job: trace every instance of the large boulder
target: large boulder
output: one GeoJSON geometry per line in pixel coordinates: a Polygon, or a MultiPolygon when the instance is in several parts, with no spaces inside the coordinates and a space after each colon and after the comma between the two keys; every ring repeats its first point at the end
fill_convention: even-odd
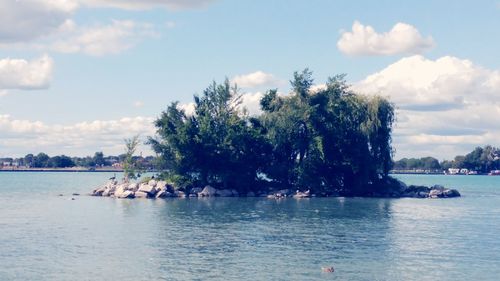
{"type": "Polygon", "coordinates": [[[141,184],[139,187],[138,192],[142,192],[152,195],[150,196],[154,196],[155,195],[157,191],[155,187],[148,184],[141,184]]]}
{"type": "Polygon", "coordinates": [[[211,197],[216,196],[217,192],[217,189],[216,189],[211,186],[208,185],[204,187],[202,191],[198,193],[198,196],[203,197],[211,197]]]}
{"type": "Polygon", "coordinates": [[[157,191],[164,190],[166,190],[167,184],[167,182],[165,181],[159,181],[155,184],[157,185],[155,186],[157,191]]]}
{"type": "Polygon", "coordinates": [[[149,186],[156,187],[157,183],[157,181],[153,179],[151,179],[148,183],[149,186]]]}
{"type": "Polygon", "coordinates": [[[139,191],[138,191],[134,193],[136,199],[137,198],[148,198],[149,194],[147,192],[139,191]]]}
{"type": "Polygon", "coordinates": [[[129,183],[129,184],[125,186],[127,187],[123,189],[125,190],[129,190],[134,192],[138,190],[139,186],[139,184],[137,183],[129,183]]]}
{"type": "Polygon", "coordinates": [[[106,186],[104,186],[93,190],[91,194],[93,196],[102,196],[102,195],[105,191],[107,189],[106,186]]]}
{"type": "Polygon", "coordinates": [[[135,193],[129,190],[126,190],[120,193],[119,194],[119,195],[115,193],[115,197],[118,198],[123,198],[121,199],[129,198],[133,198],[135,197],[135,193]]]}
{"type": "Polygon", "coordinates": [[[438,198],[443,197],[443,191],[439,189],[433,189],[429,192],[428,197],[431,198],[438,198]]]}
{"type": "Polygon", "coordinates": [[[461,195],[458,190],[454,189],[446,189],[443,193],[444,197],[460,197],[461,195]]]}

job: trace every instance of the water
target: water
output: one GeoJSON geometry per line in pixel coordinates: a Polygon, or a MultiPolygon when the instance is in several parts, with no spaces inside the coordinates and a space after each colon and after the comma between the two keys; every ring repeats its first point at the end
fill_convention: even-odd
{"type": "Polygon", "coordinates": [[[1,172],[0,177],[0,280],[498,280],[500,273],[500,177],[474,176],[397,176],[407,182],[415,184],[442,184],[458,188],[464,197],[456,199],[391,199],[345,198],[290,199],[277,201],[260,198],[173,199],[163,200],[122,200],[84,196],[70,200],[73,192],[86,193],[93,187],[105,182],[112,174],[100,173],[15,173],[1,172]],[[321,267],[335,265],[335,274],[321,273],[321,267]]]}

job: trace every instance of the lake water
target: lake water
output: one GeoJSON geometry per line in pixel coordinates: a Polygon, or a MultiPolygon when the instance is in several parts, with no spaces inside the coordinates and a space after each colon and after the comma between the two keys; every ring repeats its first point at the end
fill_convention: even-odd
{"type": "Polygon", "coordinates": [[[441,184],[459,189],[463,197],[455,199],[400,199],[334,198],[269,200],[264,198],[245,198],[129,200],[83,196],[70,200],[72,192],[87,193],[93,188],[105,182],[113,174],[99,173],[18,173],[0,172],[0,280],[500,280],[500,177],[476,176],[447,176],[401,175],[397,177],[408,183],[419,184],[441,184]],[[335,274],[321,273],[321,266],[335,266],[335,274]]]}

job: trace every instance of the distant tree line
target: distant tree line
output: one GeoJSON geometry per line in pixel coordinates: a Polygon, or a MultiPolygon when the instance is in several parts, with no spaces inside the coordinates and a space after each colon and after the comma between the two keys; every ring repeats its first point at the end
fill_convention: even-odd
{"type": "Polygon", "coordinates": [[[95,152],[94,156],[78,157],[71,157],[64,155],[50,156],[42,152],[35,155],[33,154],[27,154],[26,156],[18,158],[0,158],[0,166],[6,165],[11,166],[15,166],[31,168],[58,168],[81,167],[90,168],[110,166],[115,163],[124,163],[128,156],[129,157],[128,161],[133,161],[145,169],[154,169],[156,164],[156,157],[150,156],[145,157],[139,156],[131,156],[126,154],[122,154],[117,156],[106,156],[101,152],[95,152]]]}
{"type": "Polygon", "coordinates": [[[457,168],[461,169],[463,168],[476,171],[480,173],[487,173],[493,170],[500,170],[500,149],[489,145],[482,147],[477,147],[472,151],[465,155],[458,155],[452,160],[445,160],[440,162],[435,158],[431,157],[417,158],[404,158],[394,162],[393,169],[398,170],[446,170],[450,168],[457,168]]]}
{"type": "Polygon", "coordinates": [[[394,119],[394,106],[380,96],[369,97],[356,94],[350,90],[342,75],[329,78],[324,89],[312,90],[312,74],[308,69],[295,73],[291,82],[292,93],[283,96],[275,89],[267,91],[260,102],[262,112],[261,116],[249,116],[241,107],[241,95],[235,85],[231,86],[227,79],[223,84],[212,83],[200,96],[194,95],[195,110],[193,115],[188,114],[173,102],[155,122],[157,135],[148,140],[160,158],[164,172],[163,176],[181,185],[202,185],[209,184],[216,187],[235,188],[240,192],[255,191],[266,187],[308,190],[318,193],[337,193],[347,195],[362,195],[380,191],[389,179],[388,174],[392,164],[391,132],[394,119]]]}

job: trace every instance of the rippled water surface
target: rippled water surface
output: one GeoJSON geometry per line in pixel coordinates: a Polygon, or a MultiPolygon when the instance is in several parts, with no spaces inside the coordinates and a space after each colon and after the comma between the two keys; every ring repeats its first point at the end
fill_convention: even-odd
{"type": "Polygon", "coordinates": [[[0,177],[0,280],[499,280],[500,270],[500,177],[476,176],[397,176],[409,184],[441,184],[458,188],[464,197],[456,199],[397,199],[333,198],[272,200],[261,198],[223,198],[211,199],[123,200],[82,196],[70,201],[72,192],[86,193],[112,175],[103,173],[15,173],[1,172],[0,177]],[[334,274],[321,273],[321,266],[334,265],[336,270],[334,274]]]}

